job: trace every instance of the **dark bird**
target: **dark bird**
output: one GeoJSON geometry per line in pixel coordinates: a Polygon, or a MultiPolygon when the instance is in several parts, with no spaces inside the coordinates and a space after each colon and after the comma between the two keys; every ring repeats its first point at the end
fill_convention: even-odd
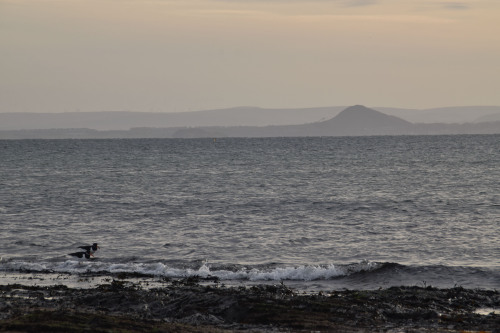
{"type": "Polygon", "coordinates": [[[79,248],[86,250],[85,251],[93,254],[95,252],[100,248],[97,243],[93,243],[92,245],[83,246],[79,246],[79,248]]]}
{"type": "Polygon", "coordinates": [[[83,252],[78,252],[67,254],[73,256],[80,258],[86,257],[84,258],[89,259],[90,259],[91,255],[93,258],[93,254],[90,252],[89,251],[85,252],[81,251],[83,252]]]}

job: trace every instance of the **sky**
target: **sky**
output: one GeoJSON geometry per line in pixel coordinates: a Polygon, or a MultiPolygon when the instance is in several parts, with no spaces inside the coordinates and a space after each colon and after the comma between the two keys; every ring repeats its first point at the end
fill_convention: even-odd
{"type": "Polygon", "coordinates": [[[245,106],[272,108],[296,108],[361,104],[374,107],[424,108],[473,105],[500,105],[500,0],[229,0],[0,0],[0,112],[61,112],[126,110],[130,111],[179,112],[245,106]]]}

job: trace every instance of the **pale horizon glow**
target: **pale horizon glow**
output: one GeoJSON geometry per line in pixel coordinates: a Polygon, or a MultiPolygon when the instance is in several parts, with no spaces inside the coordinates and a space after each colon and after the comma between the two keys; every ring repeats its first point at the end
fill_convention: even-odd
{"type": "Polygon", "coordinates": [[[0,112],[57,112],[122,110],[165,112],[193,111],[249,105],[268,108],[294,108],[361,104],[371,106],[418,108],[470,105],[500,105],[500,1],[492,0],[431,1],[427,0],[148,0],[0,0],[0,112]]]}

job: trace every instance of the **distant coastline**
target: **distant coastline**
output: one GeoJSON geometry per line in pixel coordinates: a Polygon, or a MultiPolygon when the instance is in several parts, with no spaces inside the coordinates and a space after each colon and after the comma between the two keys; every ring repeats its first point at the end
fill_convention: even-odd
{"type": "Polygon", "coordinates": [[[264,109],[252,108],[243,108],[189,113],[183,114],[165,114],[109,112],[84,113],[56,114],[26,114],[0,113],[0,139],[99,139],[122,138],[193,138],[216,137],[293,137],[316,136],[360,136],[383,135],[448,135],[471,134],[500,134],[500,107],[477,107],[479,111],[475,113],[476,119],[468,114],[468,119],[475,119],[469,122],[452,122],[454,109],[458,119],[465,119],[464,114],[472,110],[461,108],[450,108],[436,109],[434,117],[447,120],[447,122],[425,123],[412,122],[392,114],[406,114],[401,110],[385,108],[386,113],[362,106],[357,105],[340,110],[342,107],[306,109],[301,112],[297,110],[275,110],[269,114],[264,109]],[[197,124],[212,123],[221,125],[201,126],[172,126],[176,124],[188,124],[193,117],[203,118],[197,124]],[[305,120],[306,111],[310,111],[309,120],[322,116],[321,120],[295,124],[298,120],[305,120]],[[259,116],[261,122],[278,123],[273,125],[247,125],[258,123],[259,116]],[[333,117],[325,119],[327,113],[334,114],[333,117]],[[293,124],[281,124],[287,120],[293,124]],[[102,129],[115,127],[124,129],[102,129]],[[238,123],[238,118],[241,125],[227,125],[238,123]],[[286,118],[287,113],[291,115],[290,119],[286,118]]]}

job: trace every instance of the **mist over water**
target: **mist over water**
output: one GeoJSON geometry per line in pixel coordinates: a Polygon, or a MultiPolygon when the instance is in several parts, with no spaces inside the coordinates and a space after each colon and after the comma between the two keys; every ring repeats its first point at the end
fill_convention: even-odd
{"type": "Polygon", "coordinates": [[[0,271],[66,272],[70,273],[126,271],[173,277],[194,275],[218,277],[225,280],[252,281],[302,281],[347,286],[365,286],[413,284],[422,280],[489,288],[500,287],[500,192],[499,135],[480,136],[412,136],[382,137],[229,139],[36,140],[0,141],[0,271]],[[91,261],[78,262],[66,254],[76,251],[78,246],[98,242],[102,248],[91,261]]]}

